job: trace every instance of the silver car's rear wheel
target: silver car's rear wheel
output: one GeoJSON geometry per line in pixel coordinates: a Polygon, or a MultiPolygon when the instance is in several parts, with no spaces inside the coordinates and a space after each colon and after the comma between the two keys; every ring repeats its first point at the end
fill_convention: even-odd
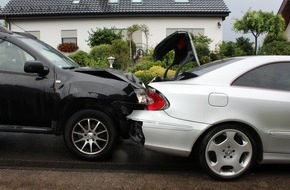
{"type": "Polygon", "coordinates": [[[203,167],[210,175],[218,179],[232,179],[240,176],[248,170],[252,165],[255,159],[255,144],[253,139],[249,132],[238,126],[219,126],[208,133],[208,134],[204,139],[202,143],[200,148],[201,154],[200,160],[203,167]]]}

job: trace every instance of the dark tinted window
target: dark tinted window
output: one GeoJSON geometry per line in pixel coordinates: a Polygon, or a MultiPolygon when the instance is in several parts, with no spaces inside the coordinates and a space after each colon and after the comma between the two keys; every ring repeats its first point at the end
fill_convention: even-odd
{"type": "Polygon", "coordinates": [[[256,68],[248,72],[237,79],[233,82],[233,85],[238,86],[242,86],[253,87],[269,89],[281,90],[285,90],[290,91],[290,63],[273,63],[256,68]]]}
{"type": "Polygon", "coordinates": [[[2,39],[0,39],[0,70],[5,71],[13,72],[17,72],[24,73],[24,64],[25,62],[30,60],[34,60],[34,58],[29,54],[17,46],[9,42],[2,39]]]}
{"type": "Polygon", "coordinates": [[[215,70],[226,65],[231,64],[238,61],[242,60],[244,58],[228,58],[230,59],[226,59],[217,61],[202,65],[200,67],[196,67],[189,71],[190,72],[191,72],[198,76],[202,75],[215,70]]]}
{"type": "Polygon", "coordinates": [[[59,67],[64,68],[79,67],[77,63],[65,56],[61,53],[47,44],[44,43],[38,40],[31,38],[24,38],[20,37],[18,39],[25,43],[28,47],[29,46],[37,51],[50,61],[50,62],[59,67]]]}

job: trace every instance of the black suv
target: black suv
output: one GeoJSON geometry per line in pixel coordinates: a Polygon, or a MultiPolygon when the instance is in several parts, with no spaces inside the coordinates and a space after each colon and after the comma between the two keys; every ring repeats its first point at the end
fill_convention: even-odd
{"type": "Polygon", "coordinates": [[[144,101],[146,101],[144,86],[142,82],[131,73],[127,74],[110,69],[100,69],[83,67],[79,67],[76,63],[48,45],[25,33],[20,33],[12,32],[0,26],[0,132],[18,132],[39,133],[63,135],[65,143],[70,151],[75,155],[85,159],[92,160],[100,159],[105,157],[111,153],[118,137],[129,138],[129,124],[126,118],[134,109],[144,109],[144,101]]]}

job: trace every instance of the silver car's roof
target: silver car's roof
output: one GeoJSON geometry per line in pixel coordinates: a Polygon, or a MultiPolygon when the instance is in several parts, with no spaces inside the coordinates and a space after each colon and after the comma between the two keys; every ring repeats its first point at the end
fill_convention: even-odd
{"type": "Polygon", "coordinates": [[[278,62],[289,62],[290,64],[290,56],[250,56],[248,57],[241,57],[231,58],[231,59],[230,63],[211,71],[192,79],[182,81],[180,82],[189,83],[203,84],[224,85],[229,85],[237,78],[243,74],[257,67],[267,64],[278,62]]]}

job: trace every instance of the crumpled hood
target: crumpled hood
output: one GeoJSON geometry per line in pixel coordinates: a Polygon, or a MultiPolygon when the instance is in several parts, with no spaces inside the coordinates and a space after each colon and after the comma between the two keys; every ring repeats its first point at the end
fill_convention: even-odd
{"type": "Polygon", "coordinates": [[[86,67],[80,67],[73,70],[76,72],[78,72],[87,74],[104,78],[109,78],[117,80],[121,80],[127,82],[131,84],[137,88],[145,88],[145,86],[143,82],[131,72],[125,73],[117,70],[111,69],[94,68],[86,67]]]}

